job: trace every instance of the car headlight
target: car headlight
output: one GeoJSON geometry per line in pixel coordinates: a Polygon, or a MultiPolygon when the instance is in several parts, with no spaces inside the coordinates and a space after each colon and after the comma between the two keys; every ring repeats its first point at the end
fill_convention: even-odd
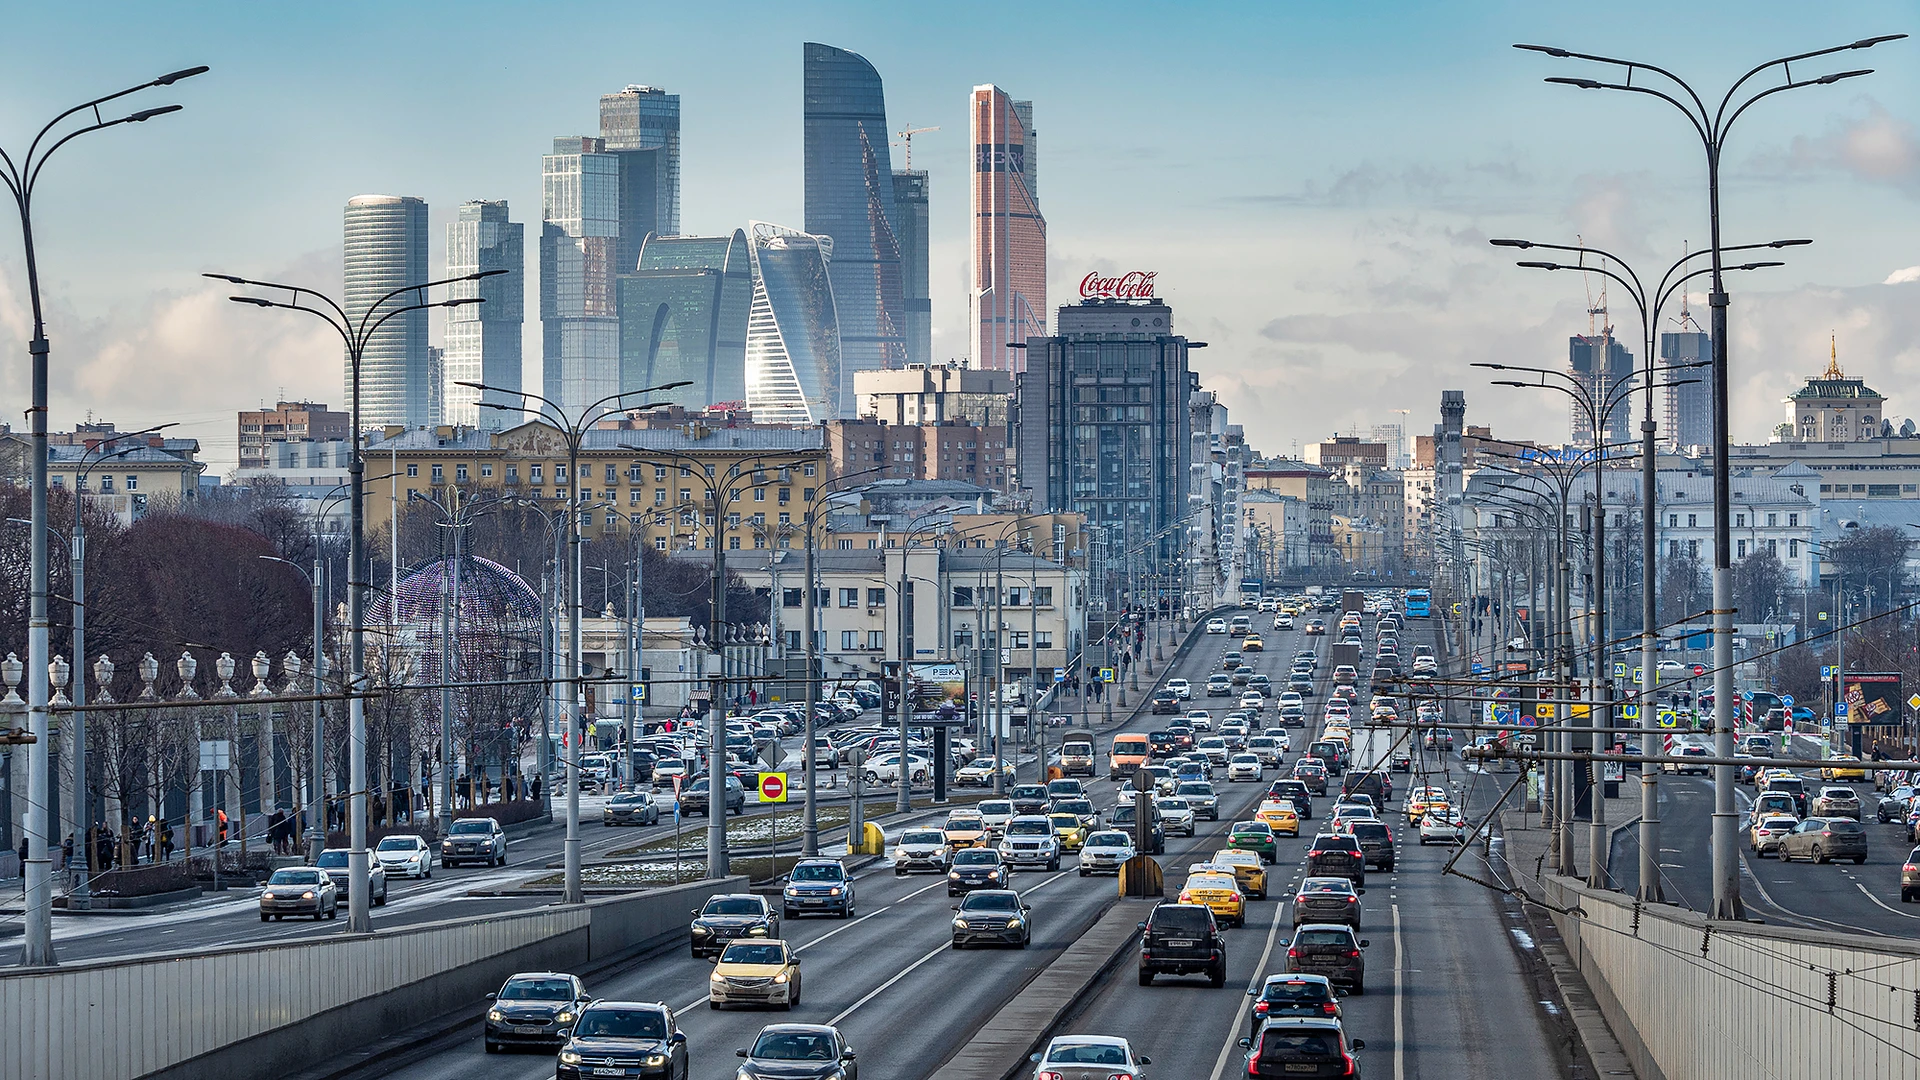
{"type": "Polygon", "coordinates": [[[310,900],[315,898],[315,892],[311,890],[302,893],[302,899],[310,900]]]}
{"type": "Polygon", "coordinates": [[[497,1023],[503,1022],[503,1015],[499,1010],[495,1009],[488,1012],[487,1019],[492,1022],[497,1023]]]}
{"type": "Polygon", "coordinates": [[[773,982],[776,984],[786,984],[789,980],[789,975],[783,972],[773,977],[773,982]]]}
{"type": "Polygon", "coordinates": [[[657,1068],[665,1064],[667,1060],[666,1055],[660,1054],[650,1054],[645,1059],[645,1066],[657,1068]]]}
{"type": "Polygon", "coordinates": [[[965,918],[955,918],[953,921],[953,928],[963,930],[969,928],[969,924],[965,918]]]}
{"type": "Polygon", "coordinates": [[[691,928],[692,934],[696,936],[706,936],[711,933],[711,929],[699,924],[693,924],[691,928]]]}
{"type": "Polygon", "coordinates": [[[581,1058],[579,1053],[569,1050],[562,1050],[558,1056],[559,1061],[566,1064],[575,1065],[580,1064],[581,1058]]]}
{"type": "Polygon", "coordinates": [[[785,895],[794,896],[800,894],[797,886],[789,885],[784,890],[785,895]]]}
{"type": "Polygon", "coordinates": [[[829,890],[829,896],[840,896],[844,890],[840,887],[836,886],[829,890]]]}
{"type": "Polygon", "coordinates": [[[1023,926],[1023,920],[1017,916],[1009,920],[1008,924],[1008,928],[1013,929],[1017,929],[1023,926]]]}
{"type": "Polygon", "coordinates": [[[555,1021],[559,1023],[571,1023],[575,1016],[569,1011],[561,1011],[555,1016],[555,1021]]]}
{"type": "Polygon", "coordinates": [[[727,981],[727,977],[718,971],[714,971],[710,976],[710,982],[716,984],[723,984],[727,981]]]}
{"type": "Polygon", "coordinates": [[[949,875],[950,880],[958,880],[961,878],[961,874],[957,871],[951,871],[949,875]]]}
{"type": "Polygon", "coordinates": [[[766,926],[758,926],[751,928],[748,932],[748,936],[765,936],[768,932],[766,926]]]}

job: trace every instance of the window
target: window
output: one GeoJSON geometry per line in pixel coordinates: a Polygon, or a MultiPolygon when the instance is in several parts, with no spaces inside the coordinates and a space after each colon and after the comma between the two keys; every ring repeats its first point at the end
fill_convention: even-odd
{"type": "Polygon", "coordinates": [[[764,526],[765,522],[765,517],[764,513],[754,513],[748,519],[750,523],[756,526],[764,526]]]}
{"type": "Polygon", "coordinates": [[[739,550],[741,546],[741,539],[738,535],[728,536],[728,544],[727,546],[729,550],[739,550]]]}
{"type": "Polygon", "coordinates": [[[628,493],[630,506],[637,506],[641,504],[642,498],[642,490],[637,488],[631,488],[628,493]]]}
{"type": "Polygon", "coordinates": [[[791,516],[789,512],[778,512],[778,523],[782,525],[787,525],[791,523],[791,516]]]}
{"type": "MultiPolygon", "coordinates": [[[[636,464],[629,467],[627,471],[627,478],[630,483],[638,483],[642,481],[643,477],[642,467],[636,464]]],[[[608,483],[612,483],[612,478],[610,474],[608,483]]],[[[611,474],[612,466],[609,466],[609,471],[611,474]]]]}
{"type": "Polygon", "coordinates": [[[568,489],[564,487],[556,487],[554,490],[554,498],[557,500],[564,500],[568,499],[568,489]]]}
{"type": "Polygon", "coordinates": [[[967,626],[963,626],[954,631],[953,646],[955,650],[966,650],[972,646],[972,629],[967,626]]]}
{"type": "Polygon", "coordinates": [[[971,608],[975,605],[974,588],[965,586],[955,586],[952,591],[952,606],[956,608],[971,608]]]}
{"type": "Polygon", "coordinates": [[[679,468],[679,475],[684,478],[692,476],[691,466],[687,464],[682,464],[679,468]]]}
{"type": "Polygon", "coordinates": [[[1746,525],[1746,514],[1735,514],[1735,527],[1740,527],[1744,528],[1746,525]]]}
{"type": "Polygon", "coordinates": [[[1789,513],[1788,518],[1788,523],[1789,527],[1798,527],[1799,523],[1799,513],[1789,513]]]}
{"type": "Polygon", "coordinates": [[[783,505],[791,501],[791,487],[783,487],[778,489],[777,496],[778,502],[783,505]]]}
{"type": "Polygon", "coordinates": [[[839,589],[840,597],[840,608],[851,608],[859,606],[859,590],[855,588],[843,588],[839,589]]]}
{"type": "Polygon", "coordinates": [[[798,608],[804,605],[804,590],[800,588],[784,588],[782,592],[782,606],[789,608],[798,608]]]}
{"type": "Polygon", "coordinates": [[[851,550],[854,546],[852,539],[843,539],[837,540],[836,548],[840,550],[851,550]]]}
{"type": "Polygon", "coordinates": [[[580,515],[580,526],[583,528],[589,528],[593,526],[594,522],[594,514],[590,511],[583,511],[580,515]]]}
{"type": "Polygon", "coordinates": [[[666,489],[662,488],[655,488],[653,494],[654,495],[653,502],[655,506],[665,505],[666,501],[666,489]]]}
{"type": "Polygon", "coordinates": [[[653,468],[653,477],[656,482],[664,481],[667,476],[667,467],[656,464],[653,468]]]}
{"type": "Polygon", "coordinates": [[[1778,558],[1777,547],[1777,541],[1773,539],[1769,539],[1765,541],[1768,555],[1774,558],[1778,558]]]}
{"type": "Polygon", "coordinates": [[[410,478],[418,477],[419,473],[419,467],[417,463],[409,463],[406,467],[406,476],[410,478]]]}
{"type": "Polygon", "coordinates": [[[618,480],[618,473],[615,465],[609,463],[604,465],[604,482],[609,485],[617,484],[618,480]]]}
{"type": "Polygon", "coordinates": [[[1006,602],[1006,606],[1021,606],[1025,605],[1026,591],[1023,587],[1008,587],[1006,602]]]}
{"type": "Polygon", "coordinates": [[[124,489],[130,492],[137,490],[138,486],[138,475],[127,475],[125,478],[124,489]]]}
{"type": "Polygon", "coordinates": [[[533,484],[540,484],[544,482],[543,475],[543,465],[539,463],[534,463],[529,465],[528,472],[529,481],[533,484]]]}
{"type": "Polygon", "coordinates": [[[1024,649],[1028,647],[1028,635],[1026,631],[1016,630],[1010,632],[1010,647],[1014,649],[1024,649]]]}
{"type": "Polygon", "coordinates": [[[1687,528],[1697,528],[1697,514],[1687,514],[1687,528]]]}
{"type": "Polygon", "coordinates": [[[554,479],[556,483],[562,482],[568,480],[568,466],[556,463],[554,467],[554,479]]]}
{"type": "Polygon", "coordinates": [[[469,480],[469,470],[467,464],[460,463],[455,465],[455,477],[456,483],[467,483],[469,480]]]}
{"type": "Polygon", "coordinates": [[[811,487],[807,487],[803,489],[803,499],[807,501],[812,501],[815,497],[816,489],[811,487]]]}
{"type": "Polygon", "coordinates": [[[1035,631],[1035,642],[1038,649],[1052,649],[1052,636],[1050,631],[1035,631]]]}
{"type": "Polygon", "coordinates": [[[1766,523],[1767,527],[1777,527],[1778,523],[1778,513],[1768,513],[1766,516],[1766,523]]]}
{"type": "MultiPolygon", "coordinates": [[[[816,475],[816,465],[810,462],[803,465],[803,475],[807,477],[812,477],[816,475]]],[[[806,497],[811,498],[811,494],[806,497]]]]}
{"type": "Polygon", "coordinates": [[[480,474],[482,478],[491,478],[494,474],[494,467],[490,464],[482,464],[480,467],[480,474]]]}
{"type": "Polygon", "coordinates": [[[867,646],[870,650],[881,651],[885,650],[885,630],[870,630],[867,635],[867,646]]]}
{"type": "Polygon", "coordinates": [[[692,501],[691,496],[691,489],[687,488],[680,488],[678,491],[678,501],[681,503],[688,503],[692,501]]]}
{"type": "Polygon", "coordinates": [[[1691,540],[1687,542],[1688,546],[1688,557],[1698,559],[1699,549],[1699,541],[1695,540],[1691,540]]]}
{"type": "Polygon", "coordinates": [[[726,518],[728,527],[735,527],[739,526],[741,522],[741,515],[737,513],[729,513],[726,518]]]}
{"type": "Polygon", "coordinates": [[[656,550],[664,552],[668,550],[668,539],[664,536],[655,537],[654,546],[656,550]]]}
{"type": "Polygon", "coordinates": [[[880,607],[885,605],[887,601],[887,592],[885,588],[868,588],[867,593],[867,602],[868,606],[880,607]]]}
{"type": "Polygon", "coordinates": [[[708,464],[703,467],[704,475],[709,478],[716,477],[716,466],[712,464],[708,464]]]}
{"type": "Polygon", "coordinates": [[[510,465],[506,467],[505,477],[508,484],[518,484],[519,480],[518,469],[518,465],[510,465]]]}
{"type": "Polygon", "coordinates": [[[801,631],[795,630],[784,631],[786,648],[790,651],[798,651],[801,647],[801,631]]]}
{"type": "Polygon", "coordinates": [[[1800,553],[1799,550],[1799,541],[1791,538],[1788,542],[1788,550],[1789,558],[1798,558],[1800,553]]]}
{"type": "Polygon", "coordinates": [[[858,649],[858,631],[850,630],[843,630],[841,637],[841,650],[846,651],[854,651],[858,649]]]}
{"type": "Polygon", "coordinates": [[[1737,557],[1744,558],[1748,555],[1749,541],[1745,539],[1740,539],[1737,545],[1737,557]]]}
{"type": "Polygon", "coordinates": [[[762,502],[766,501],[766,488],[755,488],[753,494],[753,501],[758,502],[762,502]]]}
{"type": "Polygon", "coordinates": [[[764,535],[756,534],[754,538],[753,547],[757,550],[765,548],[765,539],[764,535]]]}
{"type": "Polygon", "coordinates": [[[1052,606],[1052,587],[1034,587],[1033,592],[1033,602],[1035,606],[1046,607],[1052,606]]]}
{"type": "Polygon", "coordinates": [[[1675,558],[1679,557],[1680,551],[1680,541],[1676,540],[1669,540],[1668,554],[1670,558],[1675,558]]]}
{"type": "Polygon", "coordinates": [[[105,493],[111,492],[114,488],[112,475],[102,475],[99,480],[99,488],[100,492],[105,493]]]}

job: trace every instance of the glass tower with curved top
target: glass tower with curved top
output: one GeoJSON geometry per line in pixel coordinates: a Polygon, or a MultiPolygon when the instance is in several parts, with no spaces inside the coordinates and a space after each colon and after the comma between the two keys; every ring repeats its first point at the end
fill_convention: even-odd
{"type": "MultiPolygon", "coordinates": [[[[344,298],[347,315],[356,321],[379,299],[393,290],[428,281],[428,203],[411,196],[364,195],[350,199],[344,213],[344,298]]],[[[426,310],[397,315],[374,333],[362,353],[360,386],[361,422],[364,429],[396,424],[415,429],[438,421],[438,405],[433,396],[426,310]]],[[[384,310],[426,300],[423,293],[389,300],[384,310]]],[[[352,403],[352,371],[345,371],[346,401],[352,403]]]]}
{"type": "MultiPolygon", "coordinates": [[[[621,346],[620,389],[624,391],[685,380],[692,385],[669,393],[674,402],[693,408],[747,401],[745,376],[748,327],[754,292],[754,274],[746,232],[736,229],[731,235],[688,237],[648,235],[639,247],[636,271],[618,277],[621,346]]],[[[625,403],[635,405],[647,403],[637,396],[625,403]]]]}
{"type": "Polygon", "coordinates": [[[754,281],[746,354],[746,393],[757,422],[809,424],[842,416],[843,403],[851,404],[850,391],[843,391],[844,364],[834,283],[830,271],[835,244],[832,238],[813,235],[762,222],[751,222],[749,232],[754,281]]]}

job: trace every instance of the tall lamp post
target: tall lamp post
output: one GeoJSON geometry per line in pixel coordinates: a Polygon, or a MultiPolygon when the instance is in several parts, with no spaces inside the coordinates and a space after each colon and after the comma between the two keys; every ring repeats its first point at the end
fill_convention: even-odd
{"type": "MultiPolygon", "coordinates": [[[[1795,79],[1791,67],[1803,61],[1902,39],[1905,33],[1859,39],[1850,43],[1773,59],[1751,68],[1731,85],[1712,110],[1691,85],[1670,71],[1654,65],[1547,46],[1518,44],[1517,48],[1559,58],[1587,61],[1626,69],[1626,82],[1556,77],[1545,81],[1587,89],[1613,90],[1648,95],[1670,104],[1685,116],[1702,143],[1707,165],[1712,267],[1710,301],[1713,350],[1714,510],[1713,628],[1715,681],[1714,754],[1724,761],[1733,759],[1735,715],[1733,676],[1730,445],[1726,294],[1723,278],[1720,214],[1720,172],[1724,148],[1734,122],[1761,99],[1801,87],[1828,85],[1872,73],[1870,69],[1840,71],[1808,79],[1795,79]],[[1742,95],[1750,80],[1777,67],[1784,82],[1742,95]],[[1666,84],[1633,84],[1633,78],[1642,73],[1664,79],[1666,84]]],[[[1715,766],[1715,805],[1711,840],[1713,900],[1709,917],[1734,920],[1745,917],[1736,868],[1736,822],[1733,766],[1715,766]]]]}
{"type": "Polygon", "coordinates": [[[30,418],[31,466],[27,724],[34,741],[30,744],[26,829],[29,848],[25,867],[23,966],[48,966],[57,963],[52,941],[49,807],[52,789],[49,756],[50,725],[48,672],[51,648],[51,625],[49,613],[48,482],[49,342],[46,333],[32,223],[32,200],[47,160],[64,145],[82,135],[126,123],[138,123],[183,109],[181,105],[166,105],[107,120],[99,110],[102,105],[146,89],[167,86],[210,70],[204,65],[179,70],[64,110],[40,129],[19,161],[0,149],[0,180],[14,199],[20,221],[33,329],[29,344],[31,395],[30,418]],[[80,113],[90,113],[92,121],[42,145],[58,124],[80,113]]]}
{"type": "MultiPolygon", "coordinates": [[[[899,768],[897,778],[896,811],[903,815],[911,810],[911,760],[909,730],[912,710],[910,666],[914,652],[909,648],[911,633],[911,616],[908,610],[908,597],[912,588],[909,567],[913,538],[924,530],[948,523],[943,522],[928,526],[914,524],[925,518],[955,510],[951,505],[942,504],[922,511],[909,520],[909,528],[901,534],[901,570],[896,592],[898,612],[897,651],[899,658],[899,691],[898,712],[899,734],[899,768]]],[[[929,760],[932,768],[942,768],[944,763],[929,760]]],[[[937,610],[939,599],[936,594],[935,601],[937,610]]]]}
{"type": "Polygon", "coordinates": [[[320,319],[341,336],[347,353],[351,386],[352,437],[349,470],[350,532],[347,574],[350,628],[349,669],[349,933],[371,932],[371,890],[367,829],[367,779],[365,698],[367,683],[365,664],[365,594],[368,586],[365,559],[363,426],[360,400],[362,356],[373,335],[390,320],[404,313],[435,308],[450,308],[485,302],[481,297],[462,297],[433,302],[424,300],[427,289],[455,282],[474,281],[508,272],[504,268],[406,286],[380,296],[356,317],[330,297],[305,287],[214,273],[203,276],[241,286],[273,290],[285,294],[284,300],[248,295],[230,296],[233,303],[303,312],[320,319]]]}
{"type": "Polygon", "coordinates": [[[308,800],[309,829],[307,844],[310,862],[316,864],[325,845],[324,786],[324,730],[320,697],[325,691],[324,616],[326,602],[325,566],[320,553],[316,547],[314,567],[311,573],[297,563],[275,556],[259,556],[262,560],[284,564],[301,574],[308,581],[313,597],[313,641],[311,723],[312,762],[308,800]]]}

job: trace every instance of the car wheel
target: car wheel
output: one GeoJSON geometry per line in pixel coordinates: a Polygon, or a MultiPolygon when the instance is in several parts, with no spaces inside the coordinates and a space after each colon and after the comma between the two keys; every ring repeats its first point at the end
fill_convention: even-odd
{"type": "Polygon", "coordinates": [[[1055,858],[1048,863],[1048,871],[1059,871],[1061,863],[1059,859],[1055,858]]]}
{"type": "Polygon", "coordinates": [[[1819,846],[1812,847],[1812,860],[1816,865],[1820,864],[1824,864],[1828,861],[1823,851],[1819,846]]]}
{"type": "Polygon", "coordinates": [[[719,1011],[721,1005],[715,1000],[711,998],[709,1000],[709,1005],[710,1011],[719,1011]]]}
{"type": "Polygon", "coordinates": [[[1364,996],[1365,992],[1364,983],[1364,979],[1357,979],[1354,983],[1351,992],[1355,996],[1364,996]]]}
{"type": "Polygon", "coordinates": [[[1084,878],[1089,876],[1089,870],[1083,867],[1078,870],[1079,876],[1084,878]]]}
{"type": "Polygon", "coordinates": [[[1152,985],[1154,976],[1152,972],[1148,970],[1143,969],[1138,972],[1138,985],[1145,987],[1152,985]]]}
{"type": "Polygon", "coordinates": [[[1863,855],[1853,856],[1853,861],[1855,865],[1861,865],[1866,861],[1866,857],[1863,855]]]}
{"type": "Polygon", "coordinates": [[[440,864],[443,869],[451,868],[453,864],[450,860],[442,859],[440,864]]]}
{"type": "MultiPolygon", "coordinates": [[[[329,920],[333,920],[337,919],[337,906],[328,910],[326,917],[329,920]]],[[[316,914],[316,922],[320,918],[316,914]]]]}
{"type": "Polygon", "coordinates": [[[1209,972],[1209,985],[1214,988],[1220,988],[1224,986],[1226,981],[1226,972],[1223,966],[1220,968],[1209,972]]]}
{"type": "Polygon", "coordinates": [[[783,908],[783,917],[790,920],[795,918],[796,916],[794,909],[788,908],[783,908]]]}
{"type": "Polygon", "coordinates": [[[951,947],[952,951],[961,951],[966,947],[960,938],[956,937],[952,940],[951,947]]]}
{"type": "Polygon", "coordinates": [[[373,902],[375,906],[385,906],[387,901],[387,894],[385,889],[383,888],[379,896],[375,897],[373,902]]]}
{"type": "Polygon", "coordinates": [[[500,1052],[500,1045],[492,1040],[489,1040],[484,1043],[485,1052],[489,1054],[494,1054],[500,1052]]]}

